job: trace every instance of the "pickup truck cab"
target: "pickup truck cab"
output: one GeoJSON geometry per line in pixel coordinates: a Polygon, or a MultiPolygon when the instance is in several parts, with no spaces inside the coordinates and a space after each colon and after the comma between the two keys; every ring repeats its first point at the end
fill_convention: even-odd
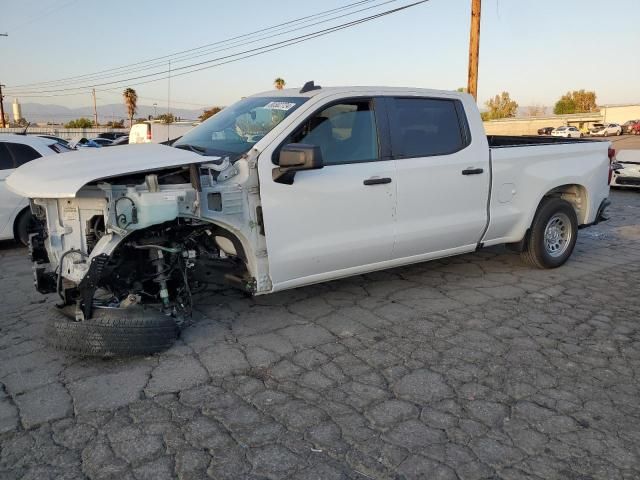
{"type": "Polygon", "coordinates": [[[301,89],[273,91],[250,96],[226,108],[186,134],[171,147],[160,145],[132,145],[114,149],[87,150],[46,162],[35,161],[20,168],[6,182],[15,192],[32,198],[32,208],[45,227],[32,239],[37,286],[41,292],[58,292],[79,328],[86,328],[105,305],[131,319],[133,310],[150,303],[175,320],[189,313],[193,292],[208,282],[223,282],[257,295],[403,265],[475,251],[487,245],[508,244],[538,268],[560,267],[570,257],[580,228],[600,221],[608,201],[611,151],[609,142],[577,139],[486,136],[474,98],[464,93],[407,88],[367,87],[321,88],[309,82],[301,89]]]}

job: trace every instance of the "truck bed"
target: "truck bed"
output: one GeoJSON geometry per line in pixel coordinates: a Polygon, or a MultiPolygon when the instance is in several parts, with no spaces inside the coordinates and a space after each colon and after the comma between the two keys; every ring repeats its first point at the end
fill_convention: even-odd
{"type": "Polygon", "coordinates": [[[488,142],[490,148],[516,147],[523,146],[545,145],[560,144],[569,144],[593,142],[600,142],[603,140],[588,138],[569,138],[545,136],[513,136],[491,135],[487,135],[488,142]]]}

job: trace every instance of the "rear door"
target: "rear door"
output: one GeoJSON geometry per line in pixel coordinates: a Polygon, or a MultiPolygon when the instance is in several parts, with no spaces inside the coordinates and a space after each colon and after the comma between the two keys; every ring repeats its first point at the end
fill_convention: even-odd
{"type": "Polygon", "coordinates": [[[456,98],[395,97],[387,99],[393,156],[396,162],[398,180],[397,197],[397,218],[396,241],[393,256],[397,259],[417,256],[427,258],[473,250],[481,238],[487,223],[487,210],[490,180],[489,152],[486,137],[472,138],[462,102],[456,98]]]}
{"type": "Polygon", "coordinates": [[[0,238],[8,238],[13,237],[13,220],[18,211],[28,205],[28,200],[13,193],[6,186],[6,179],[16,168],[25,163],[41,156],[36,150],[27,145],[10,142],[0,142],[0,238]]]}
{"type": "Polygon", "coordinates": [[[396,196],[396,181],[395,162],[389,158],[389,144],[386,132],[386,117],[376,107],[378,103],[373,97],[360,97],[324,103],[294,127],[285,140],[264,150],[259,160],[260,187],[271,279],[275,290],[350,275],[375,268],[371,265],[391,260],[394,235],[394,215],[396,196]],[[324,165],[323,169],[297,172],[292,186],[272,181],[272,170],[276,168],[279,148],[288,143],[305,143],[319,146],[323,155],[324,165]]]}

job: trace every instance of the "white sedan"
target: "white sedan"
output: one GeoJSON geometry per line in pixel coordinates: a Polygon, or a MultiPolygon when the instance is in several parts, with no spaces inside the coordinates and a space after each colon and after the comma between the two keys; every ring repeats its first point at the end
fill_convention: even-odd
{"type": "Polygon", "coordinates": [[[618,136],[622,134],[622,127],[618,124],[612,123],[607,124],[594,124],[594,128],[591,129],[591,136],[607,136],[614,135],[618,136]]]}
{"type": "Polygon", "coordinates": [[[574,126],[562,126],[557,128],[552,131],[551,135],[556,137],[573,138],[578,138],[582,137],[582,133],[574,126]]]}
{"type": "Polygon", "coordinates": [[[33,219],[29,207],[28,199],[17,195],[8,190],[5,183],[6,178],[19,166],[40,157],[70,151],[52,139],[34,136],[7,134],[0,134],[0,240],[14,239],[26,245],[28,241],[28,233],[33,219]]]}

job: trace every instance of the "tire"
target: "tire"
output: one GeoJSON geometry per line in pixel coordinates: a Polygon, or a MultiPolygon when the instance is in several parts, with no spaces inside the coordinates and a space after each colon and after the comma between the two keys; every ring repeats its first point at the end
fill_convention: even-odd
{"type": "Polygon", "coordinates": [[[578,227],[577,217],[573,206],[567,201],[557,198],[549,198],[541,203],[535,215],[526,244],[526,248],[521,254],[522,259],[534,267],[545,269],[556,268],[564,264],[572,254],[577,239],[578,227]],[[546,237],[545,233],[549,234],[550,238],[546,237]]]}
{"type": "Polygon", "coordinates": [[[15,222],[14,227],[14,237],[16,241],[24,246],[28,246],[29,242],[29,233],[36,221],[29,209],[25,209],[24,211],[20,213],[15,222]]]}
{"type": "Polygon", "coordinates": [[[121,356],[148,355],[162,351],[170,347],[178,337],[179,330],[173,318],[154,310],[136,306],[123,309],[94,309],[92,318],[84,321],[74,321],[68,308],[62,309],[54,309],[51,319],[46,329],[46,341],[54,348],[84,356],[110,357],[121,356]]]}

